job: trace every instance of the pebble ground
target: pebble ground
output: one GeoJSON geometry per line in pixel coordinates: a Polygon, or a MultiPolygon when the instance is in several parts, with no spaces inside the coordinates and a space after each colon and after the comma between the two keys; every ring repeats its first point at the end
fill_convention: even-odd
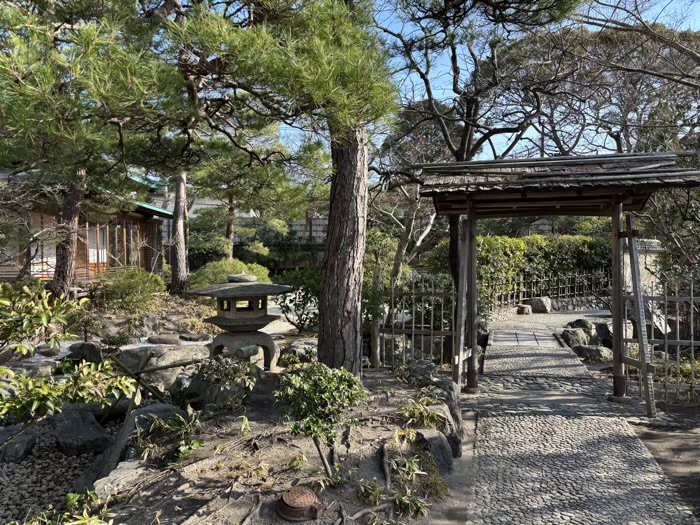
{"type": "MultiPolygon", "coordinates": [[[[568,348],[549,345],[535,347],[506,344],[489,347],[486,354],[484,375],[481,379],[481,393],[476,406],[478,414],[474,455],[476,471],[468,525],[614,525],[700,525],[625,418],[634,417],[636,422],[644,422],[643,407],[636,403],[621,405],[608,402],[605,395],[611,390],[606,381],[596,380],[568,348]]],[[[541,330],[582,317],[581,312],[538,321],[535,315],[527,320],[504,320],[496,328],[506,327],[510,330],[541,330]]],[[[669,417],[662,414],[648,424],[674,425],[669,417]]]]}
{"type": "MultiPolygon", "coordinates": [[[[37,433],[37,443],[30,455],[19,464],[11,463],[0,463],[0,524],[5,525],[14,521],[21,523],[27,518],[47,510],[50,505],[60,510],[65,508],[67,494],[73,492],[73,484],[95,460],[95,455],[66,456],[58,450],[49,423],[42,423],[32,430],[37,433]]],[[[106,430],[116,434],[117,427],[111,424],[106,430]]]]}

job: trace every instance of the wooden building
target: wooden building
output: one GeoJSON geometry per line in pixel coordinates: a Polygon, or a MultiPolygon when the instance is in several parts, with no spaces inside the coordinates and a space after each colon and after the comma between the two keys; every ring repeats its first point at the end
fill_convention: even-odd
{"type": "Polygon", "coordinates": [[[460,387],[466,360],[467,389],[478,389],[477,305],[476,220],[483,218],[538,217],[545,216],[608,216],[612,217],[613,283],[611,310],[613,319],[613,396],[620,399],[626,395],[626,367],[638,368],[645,394],[649,417],[655,414],[652,373],[642,296],[637,239],[638,235],[631,212],[641,211],[654,191],[667,188],[700,186],[700,169],[680,167],[679,157],[696,154],[669,152],[579,156],[441,163],[412,166],[423,180],[421,195],[432,198],[437,212],[443,215],[460,216],[460,270],[456,327],[458,351],[453,355],[453,379],[460,387]],[[628,241],[636,317],[640,335],[634,342],[639,345],[639,359],[626,354],[623,328],[625,285],[622,272],[623,241],[626,237],[628,241]]]}
{"type": "MultiPolygon", "coordinates": [[[[136,203],[132,210],[109,215],[87,212],[81,214],[76,267],[76,283],[84,283],[93,281],[108,274],[113,269],[126,266],[142,268],[153,273],[161,273],[163,268],[163,223],[172,218],[172,212],[146,203],[136,203]]],[[[32,277],[47,280],[52,279],[56,260],[56,235],[51,233],[57,224],[58,216],[38,210],[32,212],[28,222],[29,234],[48,233],[37,236],[39,240],[27,249],[22,247],[25,243],[18,242],[13,254],[12,247],[7,248],[0,267],[0,281],[14,279],[25,266],[32,277]]]]}

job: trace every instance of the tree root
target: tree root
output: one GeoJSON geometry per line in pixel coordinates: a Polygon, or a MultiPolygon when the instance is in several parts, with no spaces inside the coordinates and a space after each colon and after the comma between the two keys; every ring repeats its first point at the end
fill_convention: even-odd
{"type": "Polygon", "coordinates": [[[382,467],[385,478],[385,485],[387,490],[391,490],[392,487],[391,474],[389,463],[389,452],[388,447],[386,442],[384,442],[381,449],[382,461],[382,467]]]}
{"type": "Polygon", "coordinates": [[[363,509],[350,516],[347,513],[341,503],[339,510],[341,517],[337,519],[334,523],[334,525],[348,525],[348,521],[355,521],[364,516],[368,514],[375,513],[392,508],[392,503],[386,503],[373,507],[363,509]]]}
{"type": "Polygon", "coordinates": [[[258,514],[262,504],[262,499],[260,493],[256,494],[256,499],[255,503],[249,512],[243,520],[240,525],[249,525],[252,523],[252,519],[258,514]]]}
{"type": "Polygon", "coordinates": [[[361,510],[349,517],[352,520],[356,520],[368,514],[372,513],[376,513],[390,508],[393,505],[389,503],[386,503],[373,507],[361,510]]]}

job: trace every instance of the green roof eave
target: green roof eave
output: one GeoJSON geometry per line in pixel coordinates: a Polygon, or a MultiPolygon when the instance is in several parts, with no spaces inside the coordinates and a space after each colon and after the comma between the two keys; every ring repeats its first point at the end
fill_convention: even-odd
{"type": "Polygon", "coordinates": [[[136,211],[144,210],[149,212],[157,216],[165,218],[173,218],[173,212],[162,208],[145,203],[141,202],[135,202],[137,209],[136,211]]]}

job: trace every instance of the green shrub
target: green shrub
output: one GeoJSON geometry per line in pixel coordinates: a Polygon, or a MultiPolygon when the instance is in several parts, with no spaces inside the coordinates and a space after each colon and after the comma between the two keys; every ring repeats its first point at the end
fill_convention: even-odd
{"type": "Polygon", "coordinates": [[[216,235],[210,232],[192,232],[190,236],[188,248],[188,257],[190,268],[193,272],[209,263],[221,260],[227,258],[232,252],[232,245],[230,241],[224,237],[216,235]]]}
{"type": "Polygon", "coordinates": [[[321,269],[317,267],[310,267],[286,272],[280,277],[281,282],[292,287],[295,291],[285,295],[280,303],[280,307],[288,322],[294,325],[298,330],[303,331],[313,330],[318,324],[318,303],[321,285],[321,269]]]}
{"type": "Polygon", "coordinates": [[[189,283],[190,289],[194,289],[226,282],[229,275],[239,274],[242,272],[256,276],[260,282],[270,283],[269,270],[261,265],[255,264],[247,264],[237,259],[224,259],[219,261],[211,262],[207,264],[192,274],[189,283]]]}
{"type": "Polygon", "coordinates": [[[84,304],[87,300],[71,301],[63,297],[55,297],[45,289],[40,282],[33,283],[3,284],[0,288],[0,351],[11,349],[20,354],[34,354],[38,344],[46,343],[53,348],[58,348],[61,342],[70,338],[72,335],[58,328],[67,324],[69,316],[84,304]]]}
{"type": "Polygon", "coordinates": [[[86,403],[95,401],[107,407],[113,401],[110,396],[129,396],[135,390],[135,383],[131,378],[117,375],[110,361],[97,364],[81,361],[71,370],[68,376],[60,380],[53,378],[33,378],[22,375],[14,375],[10,370],[0,370],[0,375],[4,375],[8,386],[8,393],[0,391],[0,419],[10,415],[19,420],[30,418],[36,420],[61,412],[64,403],[86,403]]]}
{"type": "Polygon", "coordinates": [[[151,311],[157,294],[165,292],[166,286],[162,277],[139,268],[125,267],[116,270],[110,280],[102,283],[97,294],[99,305],[107,308],[129,313],[146,313],[151,311]]]}

